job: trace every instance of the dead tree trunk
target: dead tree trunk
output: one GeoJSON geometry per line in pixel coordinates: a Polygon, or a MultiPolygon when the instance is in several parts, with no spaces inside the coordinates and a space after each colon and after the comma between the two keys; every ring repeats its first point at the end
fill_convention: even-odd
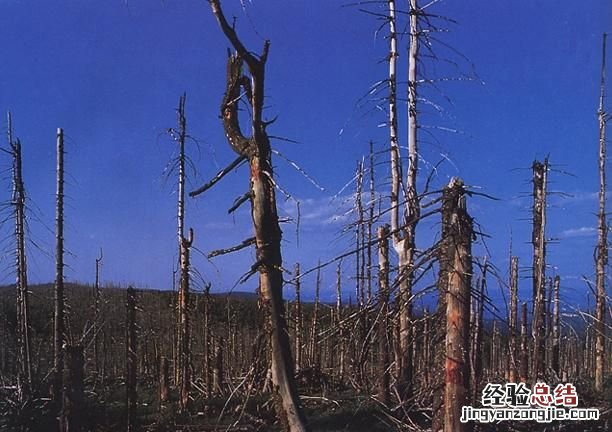
{"type": "Polygon", "coordinates": [[[598,240],[596,252],[596,309],[595,332],[596,336],[595,349],[595,389],[602,392],[604,388],[606,327],[605,319],[606,315],[606,268],[608,257],[607,233],[608,229],[606,219],[605,201],[606,187],[606,124],[608,116],[604,109],[605,89],[605,65],[606,43],[606,35],[604,32],[603,39],[601,81],[600,101],[598,110],[599,130],[599,178],[600,182],[599,197],[598,228],[598,240]]]}
{"type": "Polygon", "coordinates": [[[442,215],[443,220],[441,252],[441,259],[445,261],[445,275],[448,279],[444,284],[446,288],[446,339],[445,344],[446,356],[445,367],[443,412],[433,412],[436,417],[443,417],[443,432],[459,432],[467,430],[467,425],[460,422],[462,406],[466,405],[469,392],[469,372],[468,365],[469,333],[469,311],[472,269],[471,243],[473,234],[471,218],[467,212],[463,182],[455,177],[445,189],[443,194],[442,215]]]}
{"type": "Polygon", "coordinates": [[[127,432],[133,432],[136,428],[136,417],[137,395],[136,387],[137,377],[137,345],[136,322],[136,299],[134,290],[130,285],[126,292],[126,400],[127,422],[127,432]]]}
{"type": "Polygon", "coordinates": [[[190,371],[190,336],[189,309],[190,254],[190,249],[193,242],[193,230],[189,229],[189,238],[182,238],[181,245],[180,256],[181,278],[179,292],[180,328],[180,351],[179,355],[180,367],[180,397],[179,401],[181,410],[185,412],[189,400],[190,382],[191,382],[190,371]]]}
{"type": "Polygon", "coordinates": [[[278,221],[269,137],[266,132],[267,123],[263,120],[264,86],[265,67],[269,48],[269,41],[265,42],[262,54],[258,57],[248,51],[239,39],[233,26],[228,23],[221,9],[220,0],[209,0],[212,10],[223,32],[236,51],[228,60],[226,93],[221,108],[225,131],[230,145],[241,157],[248,160],[250,167],[250,190],[251,212],[255,233],[256,255],[257,260],[253,268],[259,271],[259,288],[266,321],[271,351],[271,368],[274,391],[277,397],[277,413],[285,428],[293,432],[308,430],[300,402],[294,377],[293,365],[282,296],[282,277],[281,232],[278,221]],[[241,132],[238,115],[238,103],[244,90],[251,109],[252,129],[250,138],[245,137],[241,132]],[[242,71],[243,62],[247,64],[251,80],[242,71]]]}
{"type": "Polygon", "coordinates": [[[390,369],[391,365],[390,354],[390,340],[388,315],[389,295],[389,262],[388,258],[389,254],[389,227],[386,225],[378,228],[379,266],[379,292],[378,335],[379,351],[378,396],[379,401],[387,407],[390,402],[390,369]]]}
{"type": "Polygon", "coordinates": [[[511,257],[510,274],[510,299],[509,322],[509,337],[508,378],[509,382],[514,383],[517,381],[518,370],[517,365],[517,356],[518,352],[517,347],[518,311],[518,257],[511,257]]]}
{"type": "Polygon", "coordinates": [[[521,326],[520,346],[519,363],[519,378],[521,382],[525,383],[528,379],[528,359],[529,355],[528,350],[528,336],[527,313],[527,302],[522,303],[521,326]]]}
{"type": "Polygon", "coordinates": [[[532,321],[532,361],[531,376],[533,381],[543,378],[545,370],[545,342],[546,314],[545,301],[546,279],[545,275],[546,245],[545,233],[546,219],[546,203],[548,162],[546,158],[543,164],[534,160],[533,167],[533,230],[532,234],[533,254],[533,298],[532,321]]]}
{"type": "Polygon", "coordinates": [[[13,140],[11,115],[9,111],[7,115],[8,125],[8,139],[13,159],[12,175],[13,181],[13,190],[12,203],[14,207],[16,252],[16,304],[17,318],[16,335],[18,359],[17,363],[18,369],[18,399],[22,403],[30,396],[32,381],[31,346],[29,320],[29,299],[27,273],[27,264],[25,246],[25,189],[22,174],[22,163],[21,144],[19,140],[13,140]]]}
{"type": "Polygon", "coordinates": [[[61,397],[63,390],[63,356],[64,334],[64,251],[64,143],[64,138],[63,129],[57,128],[57,180],[56,203],[56,271],[54,295],[54,365],[53,398],[59,407],[61,403],[61,397]]]}
{"type": "Polygon", "coordinates": [[[339,381],[341,382],[344,380],[345,368],[345,339],[342,309],[341,280],[341,264],[339,263],[337,268],[336,275],[336,316],[338,328],[339,357],[338,364],[339,381]]]}

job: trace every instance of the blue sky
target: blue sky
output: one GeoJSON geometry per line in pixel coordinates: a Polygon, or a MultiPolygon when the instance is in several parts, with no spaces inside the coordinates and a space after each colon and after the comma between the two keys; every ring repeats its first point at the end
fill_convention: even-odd
{"type": "MultiPolygon", "coordinates": [[[[198,172],[190,174],[189,183],[195,188],[234,158],[225,140],[218,116],[224,85],[226,43],[205,0],[28,1],[0,0],[0,111],[12,110],[15,133],[23,143],[25,180],[32,210],[31,219],[30,277],[33,282],[53,279],[55,129],[63,126],[67,139],[68,201],[67,216],[68,279],[91,282],[98,248],[104,248],[103,281],[159,288],[169,288],[176,251],[174,178],[163,174],[176,149],[164,131],[175,124],[175,109],[180,94],[186,90],[189,134],[196,139],[187,148],[198,172]]],[[[522,297],[530,298],[529,265],[530,261],[529,182],[531,161],[549,155],[554,168],[574,175],[552,172],[550,189],[571,194],[570,198],[551,197],[548,235],[560,240],[549,248],[550,271],[561,275],[566,298],[585,302],[586,285],[579,278],[592,275],[597,182],[597,112],[602,31],[611,31],[612,4],[605,0],[590,0],[577,7],[575,2],[482,0],[469,2],[441,1],[430,10],[458,21],[439,37],[466,58],[439,44],[435,52],[458,63],[458,67],[426,61],[422,70],[435,77],[475,76],[479,79],[446,82],[422,94],[442,108],[440,113],[424,106],[421,151],[425,178],[428,164],[448,157],[439,170],[433,185],[440,188],[454,174],[501,201],[473,198],[468,207],[491,238],[486,241],[493,262],[506,274],[510,233],[523,270],[522,297]]],[[[378,151],[386,148],[385,112],[377,109],[375,96],[364,98],[372,84],[386,77],[386,27],[376,34],[380,22],[343,1],[224,0],[227,16],[235,16],[239,33],[250,48],[259,51],[265,38],[272,40],[267,72],[266,117],[280,116],[269,133],[295,140],[298,144],[276,141],[275,148],[300,165],[326,189],[320,192],[281,158],[275,159],[279,184],[301,203],[302,224],[298,243],[295,224],[283,225],[285,268],[300,260],[304,269],[346,250],[351,239],[337,234],[351,216],[342,216],[353,191],[351,186],[331,200],[353,176],[357,162],[367,152],[370,139],[378,151]]],[[[187,224],[196,230],[195,246],[203,253],[238,243],[252,234],[246,207],[231,217],[225,211],[249,186],[244,167],[199,199],[189,201],[187,224]]],[[[247,251],[209,263],[199,251],[194,253],[194,265],[218,291],[228,290],[248,268],[254,252],[247,251]]],[[[426,247],[437,237],[438,220],[424,223],[419,232],[419,247],[426,247]]],[[[386,194],[386,154],[379,156],[380,194],[386,194]]],[[[295,203],[278,194],[281,215],[295,215],[295,203]]],[[[334,268],[324,272],[324,298],[331,298],[334,268]]],[[[400,109],[400,144],[406,146],[405,109],[400,109]]],[[[351,292],[350,261],[344,262],[346,293],[351,292]]],[[[8,200],[11,185],[4,179],[1,188],[8,200]]],[[[406,69],[405,51],[400,53],[399,67],[406,69]]],[[[479,243],[473,253],[483,255],[486,249],[479,243]]],[[[13,277],[5,270],[3,282],[8,284],[13,277]]],[[[253,281],[236,289],[253,289],[253,281]]],[[[3,168],[11,161],[0,159],[3,168]]]]}

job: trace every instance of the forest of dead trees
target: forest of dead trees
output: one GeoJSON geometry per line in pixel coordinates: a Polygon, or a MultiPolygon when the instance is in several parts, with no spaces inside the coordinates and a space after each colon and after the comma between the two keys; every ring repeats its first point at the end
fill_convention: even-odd
{"type": "Polygon", "coordinates": [[[239,25],[227,21],[220,0],[208,0],[212,13],[233,51],[227,56],[226,89],[219,89],[221,127],[236,158],[195,191],[186,190],[189,129],[186,93],[178,98],[176,125],[168,130],[169,139],[177,146],[176,171],[177,178],[176,257],[172,291],[158,291],[100,286],[104,253],[100,251],[90,285],[65,282],[64,207],[65,164],[64,129],[56,129],[57,163],[55,233],[56,274],[54,284],[29,285],[27,268],[26,189],[22,173],[22,145],[14,133],[10,113],[7,117],[8,143],[1,149],[12,158],[12,196],[8,201],[13,229],[15,285],[0,289],[0,430],[38,431],[139,430],[263,430],[393,430],[458,432],[476,430],[521,430],[546,426],[511,422],[493,425],[460,422],[462,406],[481,406],[481,392],[487,383],[574,383],[583,406],[601,409],[601,421],[553,425],[561,430],[608,430],[612,359],[606,284],[608,277],[608,224],[606,208],[606,39],[603,35],[600,100],[597,110],[600,141],[591,144],[598,157],[599,186],[593,280],[585,283],[596,299],[595,308],[564,315],[561,305],[563,281],[547,263],[547,203],[553,156],[531,162],[531,257],[509,256],[509,268],[502,270],[485,256],[474,256],[472,246],[483,235],[470,214],[470,200],[491,198],[454,177],[441,190],[432,190],[431,175],[419,166],[419,94],[427,83],[418,70],[433,47],[429,35],[439,17],[414,0],[400,6],[394,0],[364,3],[383,4],[385,13],[376,12],[386,28],[388,76],[375,89],[385,97],[389,137],[383,153],[373,149],[358,162],[354,180],[353,220],[344,228],[354,236],[353,248],[340,256],[323,258],[314,269],[283,262],[276,195],[280,188],[275,181],[272,148],[264,108],[266,65],[274,58],[271,42],[248,48],[239,35],[239,25]],[[256,292],[225,295],[211,292],[211,284],[199,282],[190,254],[200,238],[209,234],[184,225],[188,199],[200,199],[243,165],[248,165],[248,190],[231,204],[228,213],[249,205],[254,235],[237,245],[209,252],[209,259],[254,247],[255,260],[239,282],[256,292]],[[424,245],[418,238],[420,222],[436,219],[441,230],[434,244],[424,245]],[[399,134],[398,104],[406,104],[406,137],[399,134]],[[320,301],[323,284],[335,286],[335,302],[320,301]],[[431,308],[416,308],[416,298],[432,295],[431,308]],[[505,306],[493,303],[492,286],[499,287],[505,306]],[[335,269],[336,281],[322,281],[322,269],[335,269]],[[396,62],[400,51],[408,53],[407,71],[396,62]],[[375,166],[386,165],[386,180],[377,179],[375,166]],[[305,288],[315,292],[314,302],[301,300],[305,288]],[[343,261],[354,264],[352,274],[347,274],[343,261]],[[249,117],[239,116],[240,104],[248,109],[249,117]],[[400,86],[399,75],[408,81],[400,86]]]}

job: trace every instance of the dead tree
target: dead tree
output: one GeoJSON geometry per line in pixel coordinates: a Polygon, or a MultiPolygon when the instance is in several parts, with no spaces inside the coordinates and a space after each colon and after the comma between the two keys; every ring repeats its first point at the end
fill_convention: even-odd
{"type": "Polygon", "coordinates": [[[8,127],[8,140],[11,154],[13,158],[12,174],[13,186],[12,204],[14,207],[16,252],[15,256],[16,264],[16,306],[17,316],[16,335],[18,359],[17,363],[18,369],[17,377],[18,399],[22,403],[29,397],[32,386],[31,344],[29,320],[29,301],[26,252],[25,247],[25,189],[22,174],[22,161],[21,144],[19,140],[14,140],[12,134],[12,121],[10,111],[7,115],[8,127]]]}
{"type": "Polygon", "coordinates": [[[378,328],[379,359],[378,384],[378,398],[380,402],[387,406],[390,404],[390,369],[391,365],[390,352],[390,341],[388,313],[389,311],[389,262],[388,258],[389,254],[389,226],[387,225],[378,228],[379,291],[378,296],[379,308],[377,324],[378,328]]]}
{"type": "Polygon", "coordinates": [[[136,384],[137,380],[137,345],[136,322],[136,298],[134,289],[130,286],[126,292],[126,348],[125,352],[126,370],[126,400],[127,422],[127,432],[133,432],[136,427],[136,418],[137,396],[136,384]]]}
{"type": "Polygon", "coordinates": [[[517,366],[517,356],[518,352],[517,348],[518,312],[518,257],[512,256],[511,258],[510,271],[510,292],[509,327],[509,345],[508,368],[508,380],[513,383],[517,382],[518,369],[517,366]]]}
{"type": "Polygon", "coordinates": [[[446,313],[446,334],[445,347],[438,347],[445,350],[443,410],[434,411],[434,431],[459,432],[467,430],[467,425],[460,422],[462,406],[467,404],[469,393],[469,377],[468,360],[469,338],[469,310],[471,291],[472,264],[471,245],[473,233],[472,220],[466,209],[464,184],[460,179],[453,178],[443,192],[442,213],[442,232],[440,254],[441,266],[446,270],[439,275],[448,279],[441,284],[447,290],[439,294],[445,297],[446,313]]]}
{"type": "Polygon", "coordinates": [[[54,292],[54,365],[53,398],[59,407],[61,403],[61,397],[63,390],[63,356],[64,334],[64,153],[64,136],[63,129],[57,128],[57,180],[56,203],[56,272],[54,292]]]}
{"type": "Polygon", "coordinates": [[[389,72],[389,118],[392,180],[391,185],[391,229],[394,249],[398,255],[399,263],[398,269],[399,287],[398,310],[399,339],[397,352],[399,356],[396,366],[399,394],[404,400],[411,393],[412,371],[412,350],[411,345],[412,307],[411,303],[413,279],[412,267],[414,260],[416,227],[419,211],[419,201],[416,186],[418,163],[417,130],[417,65],[419,48],[418,9],[417,0],[410,0],[410,22],[409,26],[410,40],[408,63],[408,144],[409,148],[406,184],[406,199],[403,222],[400,226],[400,190],[402,170],[398,140],[397,119],[397,56],[396,4],[394,0],[388,0],[390,33],[389,72]]]}
{"type": "Polygon", "coordinates": [[[534,382],[538,379],[542,378],[545,371],[545,339],[546,317],[545,299],[546,281],[545,270],[546,262],[546,240],[545,236],[546,216],[546,206],[548,159],[544,159],[544,163],[535,160],[532,166],[533,172],[533,229],[532,234],[533,256],[533,297],[532,320],[532,361],[531,376],[534,382]]]}
{"type": "Polygon", "coordinates": [[[599,129],[599,179],[600,183],[599,194],[598,229],[598,241],[595,255],[596,259],[596,301],[595,332],[596,336],[595,349],[595,389],[602,392],[604,387],[606,340],[606,325],[605,321],[606,313],[606,268],[608,260],[608,253],[607,234],[608,228],[606,218],[605,200],[606,196],[606,125],[608,117],[604,107],[605,91],[605,65],[606,43],[606,35],[604,32],[603,37],[601,78],[600,97],[598,113],[599,129]]]}
{"type": "Polygon", "coordinates": [[[189,303],[190,281],[190,251],[193,241],[193,230],[189,229],[189,236],[185,238],[185,188],[186,176],[185,167],[186,163],[185,146],[187,135],[187,122],[185,112],[186,93],[180,97],[177,112],[177,120],[178,126],[177,130],[170,129],[170,134],[179,146],[178,167],[177,233],[179,249],[179,265],[180,277],[178,296],[178,332],[177,336],[178,348],[178,373],[180,392],[179,403],[181,411],[185,411],[188,404],[191,379],[190,374],[190,328],[188,307],[189,303]]]}
{"type": "MultiPolygon", "coordinates": [[[[275,194],[275,185],[271,160],[271,148],[266,128],[269,123],[263,120],[264,86],[265,66],[269,49],[269,40],[264,43],[262,54],[258,56],[247,50],[237,35],[233,26],[228,23],[222,11],[219,0],[208,0],[221,29],[236,51],[228,58],[227,69],[227,87],[221,106],[221,113],[227,139],[232,149],[239,155],[239,159],[248,161],[250,168],[250,189],[248,194],[251,204],[251,214],[255,232],[256,262],[253,267],[253,271],[259,271],[259,287],[266,324],[271,356],[271,375],[277,402],[276,407],[278,416],[285,428],[291,431],[304,431],[308,430],[300,402],[294,377],[293,365],[285,315],[282,292],[283,280],[282,276],[281,231],[279,226],[275,194]],[[244,136],[240,127],[238,113],[238,104],[244,92],[251,111],[251,137],[244,136]],[[250,77],[243,74],[243,63],[246,63],[250,77]]],[[[198,191],[194,191],[191,196],[196,195],[198,191]]]]}

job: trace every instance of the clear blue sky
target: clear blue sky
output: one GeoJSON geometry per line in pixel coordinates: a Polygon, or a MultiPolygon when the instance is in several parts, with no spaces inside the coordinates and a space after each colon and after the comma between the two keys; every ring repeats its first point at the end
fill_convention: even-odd
{"type": "MultiPolygon", "coordinates": [[[[103,281],[159,288],[169,288],[176,247],[174,177],[164,180],[164,169],[177,150],[163,131],[175,125],[175,108],[180,94],[186,90],[189,133],[199,142],[187,148],[198,172],[188,180],[195,188],[234,158],[225,140],[218,116],[224,85],[226,43],[205,0],[45,1],[0,0],[0,111],[13,111],[15,133],[23,142],[25,181],[31,204],[31,238],[43,251],[30,247],[30,280],[47,282],[53,279],[55,130],[63,126],[67,137],[68,202],[66,246],[72,254],[68,259],[67,279],[92,282],[95,255],[104,248],[103,281]]],[[[597,182],[597,111],[602,31],[612,31],[612,4],[606,0],[577,2],[480,0],[469,2],[441,1],[431,10],[459,21],[440,37],[468,58],[469,62],[440,45],[436,52],[459,62],[459,73],[472,74],[472,63],[481,81],[443,82],[439,90],[423,93],[444,108],[441,116],[424,107],[423,124],[453,129],[457,134],[428,128],[434,136],[421,132],[422,159],[435,164],[444,153],[452,162],[442,165],[434,184],[440,188],[454,174],[502,201],[474,198],[468,205],[490,239],[486,241],[493,261],[505,276],[510,232],[526,277],[530,260],[529,200],[521,196],[528,192],[531,161],[549,154],[554,167],[574,174],[551,173],[551,189],[574,195],[569,198],[552,197],[547,234],[560,240],[549,248],[549,262],[563,278],[563,288],[568,296],[584,302],[585,285],[579,277],[592,274],[597,182]]],[[[267,117],[280,116],[269,132],[300,143],[275,142],[276,148],[305,169],[326,189],[321,193],[279,157],[275,159],[279,184],[302,202],[302,227],[298,245],[294,225],[285,225],[284,255],[286,269],[299,259],[305,269],[346,249],[350,239],[337,236],[345,218],[333,218],[344,211],[350,187],[331,203],[330,199],[352,178],[357,161],[366,153],[371,139],[379,150],[386,147],[385,115],[372,99],[361,100],[373,83],[386,77],[386,26],[376,35],[380,22],[341,1],[242,0],[224,0],[226,15],[237,17],[237,28],[249,48],[259,51],[265,38],[271,40],[267,79],[267,117]]],[[[246,208],[233,217],[225,214],[234,198],[246,191],[248,179],[244,167],[199,199],[189,201],[187,225],[196,229],[195,247],[204,252],[233,245],[252,234],[246,208]]],[[[220,291],[228,289],[248,268],[254,252],[246,251],[208,263],[201,253],[194,253],[194,266],[220,291]]],[[[421,226],[419,246],[427,247],[440,227],[434,220],[421,226]]],[[[295,215],[295,205],[278,194],[281,215],[295,215]]],[[[453,67],[427,64],[427,73],[447,77],[453,67]]],[[[324,275],[325,298],[330,298],[334,277],[327,270],[324,275]]],[[[401,145],[406,145],[405,110],[401,110],[401,145]]],[[[521,281],[522,297],[531,297],[528,279],[521,281]]],[[[11,185],[6,178],[1,189],[8,200],[11,185]]],[[[385,164],[377,170],[381,180],[389,173],[385,164]]],[[[485,254],[483,246],[476,245],[475,255],[485,254]]],[[[401,52],[400,67],[405,68],[406,56],[401,52]]],[[[13,280],[5,269],[3,283],[13,280]]],[[[10,161],[3,156],[2,167],[10,167],[10,161]]],[[[237,289],[253,289],[253,281],[237,289]]],[[[353,284],[346,275],[347,294],[353,284]]],[[[347,261],[344,267],[348,274],[353,265],[347,261]]],[[[12,263],[5,257],[4,269],[12,263]]]]}

